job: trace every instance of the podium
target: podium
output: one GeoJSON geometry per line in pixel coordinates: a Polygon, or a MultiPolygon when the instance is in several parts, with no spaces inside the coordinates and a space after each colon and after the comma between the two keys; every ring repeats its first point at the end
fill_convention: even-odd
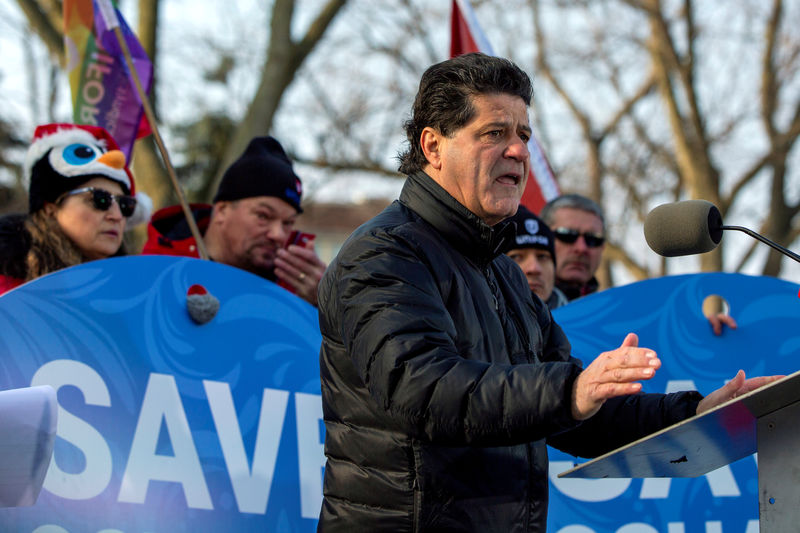
{"type": "Polygon", "coordinates": [[[758,451],[759,524],[761,533],[791,532],[797,531],[800,523],[800,370],[781,379],[718,406],[702,414],[688,419],[573,468],[558,476],[569,478],[630,478],[697,477],[758,451]]]}

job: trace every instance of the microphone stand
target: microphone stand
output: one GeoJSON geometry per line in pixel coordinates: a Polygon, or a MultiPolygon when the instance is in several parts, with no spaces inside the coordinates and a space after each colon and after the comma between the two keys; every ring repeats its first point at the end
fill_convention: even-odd
{"type": "Polygon", "coordinates": [[[783,247],[763,236],[747,228],[739,226],[728,226],[724,225],[719,229],[726,230],[734,230],[741,231],[745,233],[778,251],[791,258],[800,264],[800,256],[797,254],[783,247]]]}

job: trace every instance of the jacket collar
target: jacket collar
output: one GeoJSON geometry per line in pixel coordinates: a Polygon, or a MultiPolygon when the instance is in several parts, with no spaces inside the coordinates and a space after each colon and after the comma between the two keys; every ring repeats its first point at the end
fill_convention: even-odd
{"type": "Polygon", "coordinates": [[[499,255],[505,241],[514,237],[515,232],[513,223],[504,221],[493,227],[488,225],[449,194],[425,172],[420,171],[408,176],[400,196],[400,202],[414,211],[448,240],[462,254],[484,266],[499,255]]]}
{"type": "Polygon", "coordinates": [[[565,282],[557,279],[555,284],[558,289],[560,289],[569,301],[597,292],[599,285],[598,280],[593,276],[586,284],[565,282]]]}

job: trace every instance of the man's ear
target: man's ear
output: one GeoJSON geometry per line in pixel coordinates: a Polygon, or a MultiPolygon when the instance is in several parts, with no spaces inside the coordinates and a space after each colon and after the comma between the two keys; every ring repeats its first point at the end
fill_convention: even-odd
{"type": "Polygon", "coordinates": [[[436,170],[441,170],[442,160],[442,155],[441,151],[443,146],[443,136],[437,131],[429,126],[423,129],[420,139],[421,148],[430,166],[436,170]]]}
{"type": "Polygon", "coordinates": [[[58,208],[54,203],[49,202],[45,202],[45,203],[42,208],[44,212],[48,217],[52,217],[54,215],[58,208]]]}
{"type": "Polygon", "coordinates": [[[213,204],[212,221],[214,223],[222,223],[227,215],[228,211],[231,206],[231,202],[227,201],[219,201],[213,204]]]}

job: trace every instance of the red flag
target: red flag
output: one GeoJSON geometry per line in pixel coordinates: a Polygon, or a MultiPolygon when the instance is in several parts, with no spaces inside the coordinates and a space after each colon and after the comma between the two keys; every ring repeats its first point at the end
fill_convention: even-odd
{"type": "MultiPolygon", "coordinates": [[[[557,182],[547,159],[536,137],[533,133],[528,143],[530,155],[530,174],[526,188],[521,199],[521,203],[537,214],[548,201],[558,196],[560,192],[557,182]]],[[[455,57],[465,53],[480,52],[490,55],[494,55],[490,44],[479,26],[469,0],[452,0],[450,57],[455,57]]]]}

